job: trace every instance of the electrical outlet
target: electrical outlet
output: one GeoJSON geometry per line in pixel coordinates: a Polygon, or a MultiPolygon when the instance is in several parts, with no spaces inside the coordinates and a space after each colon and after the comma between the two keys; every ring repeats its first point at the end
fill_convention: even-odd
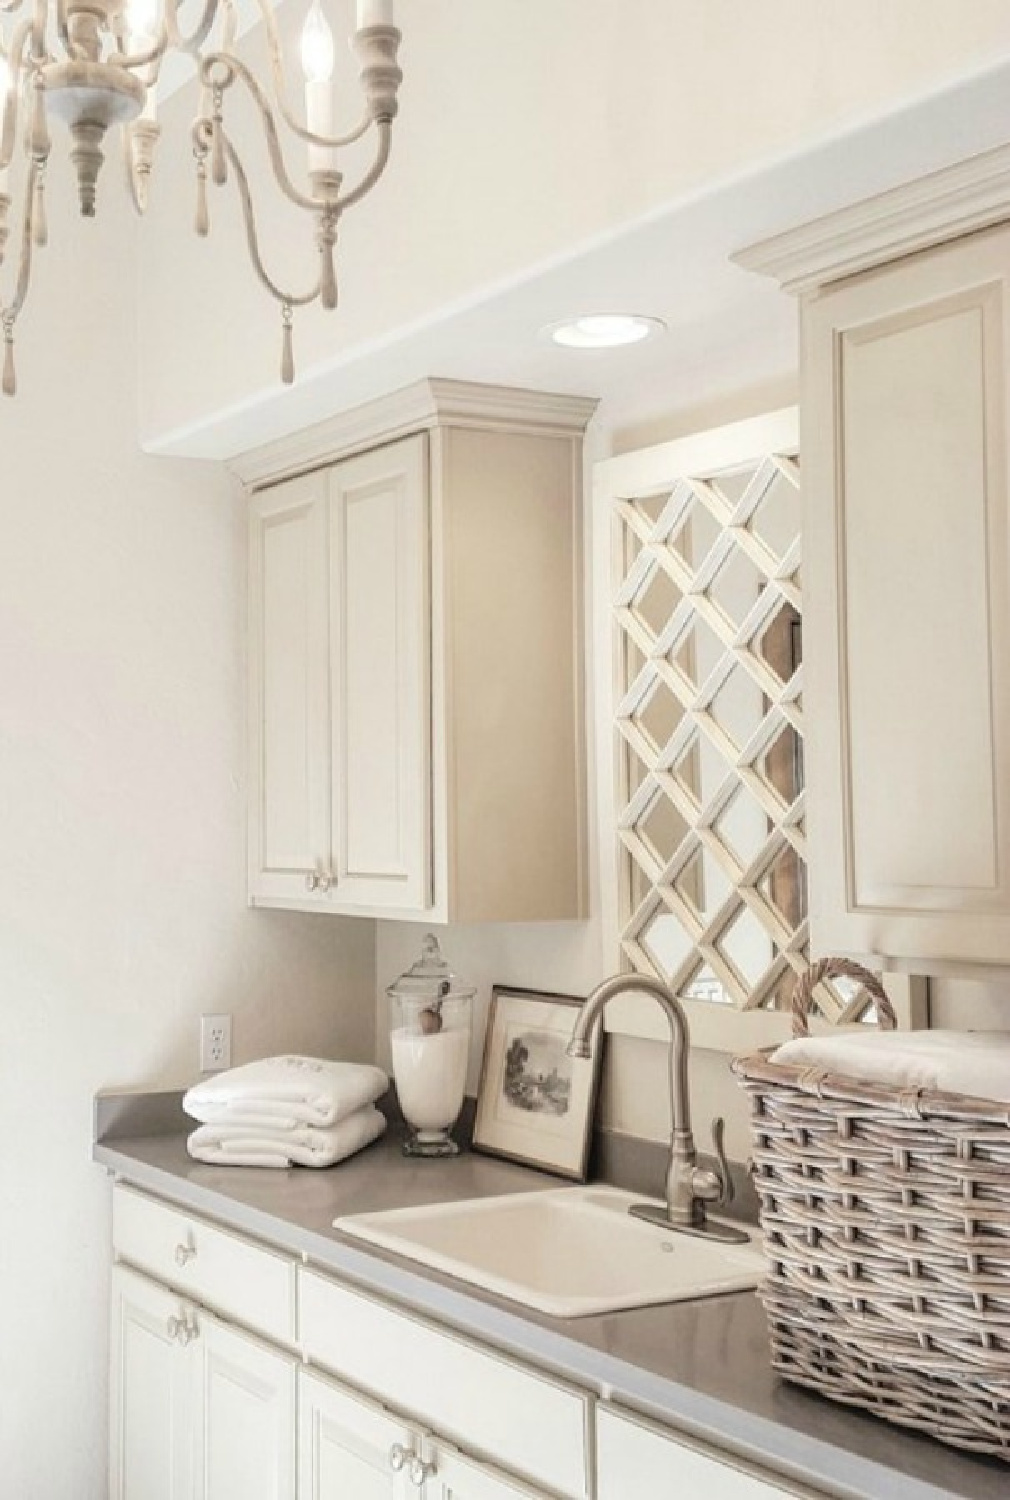
{"type": "Polygon", "coordinates": [[[202,1072],[214,1072],[229,1068],[231,1064],[231,1015],[227,1013],[200,1016],[200,1067],[202,1072]]]}

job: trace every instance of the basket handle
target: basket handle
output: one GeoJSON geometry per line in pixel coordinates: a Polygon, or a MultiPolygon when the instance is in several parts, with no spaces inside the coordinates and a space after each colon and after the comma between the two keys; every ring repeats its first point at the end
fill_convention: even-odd
{"type": "Polygon", "coordinates": [[[829,957],[817,961],[796,981],[792,996],[792,1029],[794,1038],[807,1037],[809,1029],[808,1018],[814,989],[822,981],[840,977],[849,977],[859,981],[873,1000],[878,1024],[882,1030],[895,1030],[897,1025],[896,1015],[878,976],[857,962],[845,958],[829,957]]]}

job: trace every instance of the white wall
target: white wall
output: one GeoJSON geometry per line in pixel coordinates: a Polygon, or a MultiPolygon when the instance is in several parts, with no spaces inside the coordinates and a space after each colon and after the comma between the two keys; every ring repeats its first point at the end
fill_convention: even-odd
{"type": "Polygon", "coordinates": [[[21,395],[0,405],[0,1201],[4,1335],[0,1343],[0,1492],[11,1500],[106,1500],[106,1294],[109,1256],[107,1179],[89,1160],[92,1095],[105,1085],[184,1084],[196,1076],[199,1012],[232,1011],[236,1061],[281,1048],[332,1049],[363,1058],[372,1052],[374,961],[373,925],[249,911],[244,905],[243,628],[243,504],[219,471],[142,457],[135,438],[135,239],[112,161],[97,225],[69,221],[61,164],[51,170],[51,236],[18,344],[21,395]]]}
{"type": "MultiPolygon", "coordinates": [[[[296,350],[301,369],[348,354],[502,283],[717,179],[730,177],[996,60],[1010,49],[1010,9],[1000,0],[751,0],[402,0],[404,86],[391,164],[382,182],[342,223],[338,259],[342,304],[332,315],[312,309],[296,318],[296,350]]],[[[195,187],[188,131],[194,95],[185,93],[169,102],[143,251],[143,431],[156,438],[276,386],[281,317],[247,265],[234,186],[211,194],[211,241],[199,243],[191,231],[195,187]]],[[[311,229],[266,180],[265,153],[241,103],[228,98],[226,118],[249,149],[268,264],[306,285],[314,272],[311,229]]],[[[338,35],[337,95],[347,120],[356,115],[358,87],[339,35],[352,11],[351,0],[327,0],[338,35]]],[[[304,6],[290,5],[284,23],[290,33],[300,24],[304,6]]]]}

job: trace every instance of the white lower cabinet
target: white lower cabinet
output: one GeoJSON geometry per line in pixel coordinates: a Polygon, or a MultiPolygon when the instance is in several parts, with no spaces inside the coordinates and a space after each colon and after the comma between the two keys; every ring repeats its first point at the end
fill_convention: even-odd
{"type": "Polygon", "coordinates": [[[587,1391],[301,1263],[294,1257],[119,1184],[114,1189],[111,1331],[110,1500],[643,1500],[685,1500],[766,1500],[810,1492],[595,1400],[587,1391]]]}
{"type": "Polygon", "coordinates": [[[304,1369],[299,1376],[298,1448],[298,1500],[394,1500],[406,1500],[410,1493],[406,1455],[411,1454],[414,1436],[409,1427],[379,1407],[304,1369]],[[406,1460],[397,1468],[390,1459],[402,1454],[406,1460]]]}
{"type": "Polygon", "coordinates": [[[299,1378],[298,1500],[405,1500],[412,1495],[427,1500],[545,1500],[541,1493],[524,1487],[466,1456],[449,1445],[330,1380],[303,1369],[299,1378]]]}
{"type": "Polygon", "coordinates": [[[193,1492],[196,1398],[191,1347],[179,1343],[179,1330],[187,1325],[193,1309],[175,1294],[118,1265],[113,1271],[111,1289],[110,1500],[192,1500],[193,1492]]]}
{"type": "Polygon", "coordinates": [[[296,1359],[224,1324],[202,1308],[122,1266],[114,1268],[112,1284],[111,1500],[295,1500],[295,1463],[296,1359]]]}
{"type": "Polygon", "coordinates": [[[201,1311],[196,1314],[194,1347],[198,1366],[198,1416],[196,1426],[195,1500],[295,1500],[295,1444],[297,1360],[201,1311]]]}
{"type": "Polygon", "coordinates": [[[548,1500],[544,1492],[532,1489],[500,1474],[496,1471],[467,1457],[444,1444],[433,1444],[430,1450],[435,1472],[427,1484],[432,1500],[548,1500]]]}
{"type": "Polygon", "coordinates": [[[652,1500],[678,1500],[704,1496],[706,1500],[778,1500],[782,1497],[812,1494],[799,1488],[786,1488],[778,1481],[697,1448],[636,1417],[626,1416],[601,1405],[597,1413],[597,1500],[639,1500],[647,1495],[652,1500]]]}

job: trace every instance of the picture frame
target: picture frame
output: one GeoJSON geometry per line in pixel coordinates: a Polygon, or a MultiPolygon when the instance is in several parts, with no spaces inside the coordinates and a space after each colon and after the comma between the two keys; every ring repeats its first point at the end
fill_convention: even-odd
{"type": "Polygon", "coordinates": [[[591,1055],[585,1059],[568,1057],[566,1050],[582,1000],[577,997],[495,984],[492,989],[476,1109],[472,1148],[583,1183],[588,1173],[594,1111],[599,1087],[603,1045],[603,1027],[596,1025],[590,1039],[591,1055]]]}

